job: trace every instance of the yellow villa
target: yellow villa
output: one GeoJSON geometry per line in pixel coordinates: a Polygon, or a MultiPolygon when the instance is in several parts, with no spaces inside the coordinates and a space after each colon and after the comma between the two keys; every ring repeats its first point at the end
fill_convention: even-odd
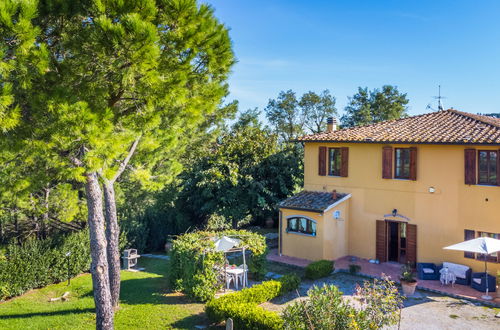
{"type": "MultiPolygon", "coordinates": [[[[302,192],[280,203],[279,254],[310,260],[328,259],[332,260],[345,256],[353,256],[385,262],[390,261],[400,263],[436,263],[449,262],[467,266],[476,271],[484,270],[484,256],[442,249],[447,246],[469,239],[481,236],[500,238],[500,119],[457,111],[451,109],[371,125],[338,130],[330,118],[326,132],[302,137],[298,140],[304,144],[304,188],[302,192]]],[[[494,254],[487,257],[489,272],[494,273],[500,270],[500,255],[494,254]]]]}

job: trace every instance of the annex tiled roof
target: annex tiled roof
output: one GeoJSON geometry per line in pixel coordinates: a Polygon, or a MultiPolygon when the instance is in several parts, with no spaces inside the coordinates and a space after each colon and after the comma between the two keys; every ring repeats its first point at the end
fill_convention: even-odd
{"type": "Polygon", "coordinates": [[[284,208],[304,210],[312,211],[317,212],[322,212],[332,205],[349,195],[348,194],[336,193],[337,196],[334,200],[332,192],[303,191],[281,202],[279,205],[280,208],[284,208]]]}
{"type": "Polygon", "coordinates": [[[500,118],[473,114],[450,109],[449,110],[434,112],[400,119],[386,121],[369,125],[342,129],[337,131],[320,133],[301,137],[297,140],[303,142],[311,141],[346,142],[384,143],[447,144],[500,144],[500,118]]]}

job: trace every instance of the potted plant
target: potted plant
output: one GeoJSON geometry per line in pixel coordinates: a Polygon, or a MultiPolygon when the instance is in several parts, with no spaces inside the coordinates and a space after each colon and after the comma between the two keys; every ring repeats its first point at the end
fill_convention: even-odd
{"type": "Polygon", "coordinates": [[[402,286],[403,292],[405,296],[410,296],[414,294],[417,284],[417,280],[415,279],[415,275],[409,262],[408,264],[403,265],[401,271],[401,276],[400,281],[402,286]]]}

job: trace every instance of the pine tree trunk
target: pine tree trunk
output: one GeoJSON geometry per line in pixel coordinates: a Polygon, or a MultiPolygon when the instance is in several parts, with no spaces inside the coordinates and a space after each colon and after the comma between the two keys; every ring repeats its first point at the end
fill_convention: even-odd
{"type": "Polygon", "coordinates": [[[88,210],[88,221],[90,237],[91,257],[92,257],[91,270],[93,285],[94,298],[96,309],[96,329],[101,330],[108,330],[113,329],[113,325],[114,311],[112,305],[110,290],[107,254],[106,247],[106,239],[105,235],[103,207],[102,200],[103,196],[96,173],[88,173],[86,176],[86,194],[88,210]]]}
{"type": "Polygon", "coordinates": [[[116,206],[114,186],[113,182],[105,182],[103,186],[104,190],[105,214],[106,224],[107,254],[109,269],[109,277],[112,302],[113,307],[117,307],[119,303],[120,287],[120,264],[119,241],[119,234],[120,232],[118,223],[116,206]]]}

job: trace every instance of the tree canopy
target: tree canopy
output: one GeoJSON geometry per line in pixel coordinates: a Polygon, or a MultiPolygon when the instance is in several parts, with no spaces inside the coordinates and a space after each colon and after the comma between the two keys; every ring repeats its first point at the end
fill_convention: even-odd
{"type": "Polygon", "coordinates": [[[98,328],[112,328],[112,316],[107,305],[106,265],[102,195],[98,180],[114,182],[125,171],[129,172],[127,178],[141,183],[146,189],[157,189],[180,172],[179,157],[202,126],[216,117],[227,90],[226,80],[234,60],[231,42],[226,28],[215,18],[211,7],[192,0],[149,0],[135,1],[105,0],[58,1],[7,0],[0,2],[0,35],[3,41],[0,47],[0,123],[1,133],[2,157],[8,162],[17,159],[33,159],[45,166],[34,166],[35,172],[27,178],[28,186],[39,187],[52,180],[63,182],[73,181],[85,185],[93,262],[91,270],[93,276],[98,328]],[[44,167],[51,169],[48,176],[39,175],[44,167]]]}
{"type": "Polygon", "coordinates": [[[329,90],[325,90],[320,94],[310,91],[304,94],[298,100],[295,92],[290,90],[280,92],[276,99],[270,99],[265,109],[266,117],[274,131],[278,134],[283,141],[288,142],[293,140],[307,133],[318,133],[322,131],[326,128],[326,122],[328,117],[332,117],[337,115],[337,110],[335,106],[336,101],[335,97],[330,94],[329,90]]]}
{"type": "Polygon", "coordinates": [[[407,105],[409,101],[406,96],[406,93],[402,93],[398,91],[397,87],[389,85],[384,85],[381,90],[377,89],[370,91],[366,88],[358,88],[358,92],[353,96],[349,98],[349,102],[345,109],[346,114],[341,119],[342,127],[348,127],[366,125],[387,120],[398,119],[407,116],[407,105]]]}

